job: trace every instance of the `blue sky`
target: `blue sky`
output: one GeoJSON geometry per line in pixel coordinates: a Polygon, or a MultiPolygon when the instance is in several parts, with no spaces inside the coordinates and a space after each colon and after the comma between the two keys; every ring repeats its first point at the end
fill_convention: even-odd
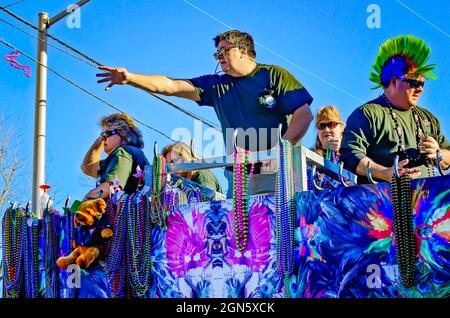
{"type": "MultiPolygon", "coordinates": [[[[380,44],[388,38],[402,34],[411,34],[422,38],[432,48],[431,63],[438,64],[435,73],[439,79],[427,82],[419,104],[432,111],[441,121],[443,133],[449,138],[450,133],[448,101],[450,97],[450,23],[448,19],[450,3],[444,0],[418,1],[337,0],[253,1],[144,0],[124,1],[93,0],[80,9],[80,28],[69,28],[66,20],[60,21],[49,29],[49,33],[68,43],[105,65],[126,67],[129,71],[150,74],[162,74],[175,78],[188,78],[214,72],[216,64],[212,56],[214,49],[212,39],[217,33],[225,31],[231,27],[251,33],[256,41],[257,62],[280,65],[290,71],[309,91],[314,98],[312,109],[315,113],[320,106],[332,104],[338,106],[344,118],[365,101],[372,99],[382,92],[370,90],[369,72],[380,44]],[[370,4],[376,4],[380,10],[380,28],[369,28],[366,21],[373,11],[366,12],[370,4]]],[[[47,131],[47,180],[53,187],[50,191],[60,203],[69,195],[73,198],[80,198],[95,185],[95,180],[84,176],[79,168],[84,154],[99,133],[98,119],[114,110],[49,72],[48,76],[47,131]]],[[[149,125],[170,135],[175,128],[184,127],[193,132],[194,124],[191,118],[173,109],[144,92],[131,87],[117,86],[105,93],[104,85],[96,83],[96,69],[49,47],[48,65],[109,102],[149,125]]],[[[22,202],[31,199],[35,89],[35,63],[21,56],[19,62],[31,65],[33,73],[30,79],[0,59],[0,113],[18,133],[17,144],[13,145],[24,160],[20,182],[26,188],[16,199],[22,202]]],[[[46,11],[53,17],[75,1],[55,0],[32,1],[26,0],[8,9],[36,25],[38,12],[46,11]]],[[[34,57],[36,53],[36,40],[0,22],[0,37],[34,57]]],[[[177,98],[167,98],[172,102],[214,122],[218,122],[212,108],[197,107],[195,103],[177,98]]],[[[145,152],[149,160],[153,158],[152,142],[158,141],[160,148],[171,141],[142,126],[146,145],[145,152]]],[[[0,17],[33,34],[34,31],[0,11],[0,17]]],[[[312,126],[303,140],[306,147],[313,144],[316,130],[312,126]]],[[[12,50],[0,44],[0,56],[8,54],[12,50]]],[[[0,0],[2,6],[17,2],[13,0],[0,0]]],[[[221,182],[225,185],[221,170],[217,170],[221,182]]]]}

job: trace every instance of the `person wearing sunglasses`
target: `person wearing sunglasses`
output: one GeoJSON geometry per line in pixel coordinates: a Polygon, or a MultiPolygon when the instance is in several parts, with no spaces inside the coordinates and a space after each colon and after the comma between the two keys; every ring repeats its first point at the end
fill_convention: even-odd
{"type": "Polygon", "coordinates": [[[317,133],[316,142],[313,149],[315,152],[337,163],[340,154],[339,152],[342,135],[345,125],[338,110],[335,106],[327,106],[319,108],[315,118],[317,133]]]}
{"type": "MultiPolygon", "coordinates": [[[[216,71],[219,66],[224,74],[217,73],[188,79],[173,79],[160,75],[145,75],[128,72],[125,68],[116,68],[105,66],[98,67],[107,72],[96,75],[101,78],[98,83],[110,82],[104,89],[108,90],[116,84],[128,84],[152,93],[181,97],[195,101],[198,105],[213,107],[220,121],[227,154],[234,153],[233,130],[240,128],[249,136],[237,146],[252,151],[259,151],[273,148],[278,141],[277,134],[277,128],[282,124],[282,137],[294,144],[304,136],[313,118],[310,108],[313,98],[301,83],[288,71],[276,65],[261,64],[256,62],[256,53],[252,36],[249,33],[233,30],[218,34],[213,40],[216,50],[212,56],[217,62],[216,71]]],[[[266,177],[274,179],[266,183],[263,179],[250,184],[267,184],[274,185],[275,176],[267,173],[266,177]]],[[[229,182],[229,189],[231,189],[232,179],[231,167],[226,167],[225,174],[229,182]]],[[[257,178],[261,171],[261,164],[254,169],[252,178],[257,178]]],[[[263,191],[255,188],[251,193],[263,191]]],[[[232,191],[228,191],[229,197],[232,191]]]]}
{"type": "MultiPolygon", "coordinates": [[[[138,165],[143,172],[145,166],[149,164],[148,160],[142,150],[144,146],[142,134],[132,118],[125,114],[112,114],[101,118],[100,123],[102,130],[99,136],[94,142],[84,157],[81,167],[82,171],[86,174],[97,179],[97,186],[86,194],[84,200],[98,198],[101,190],[103,193],[102,198],[107,198],[110,193],[110,187],[114,182],[117,176],[120,188],[126,193],[130,194],[136,191],[140,180],[135,175],[138,165]],[[100,159],[102,150],[106,153],[107,157],[103,160],[100,159]]],[[[143,185],[142,180],[139,184],[143,185]]]]}
{"type": "Polygon", "coordinates": [[[425,65],[429,57],[431,50],[422,39],[408,35],[395,37],[384,42],[381,46],[370,74],[370,80],[376,84],[375,88],[383,88],[383,94],[353,111],[349,117],[344,132],[341,148],[341,159],[345,164],[345,168],[362,176],[358,179],[361,184],[367,182],[366,168],[369,162],[373,178],[382,181],[391,181],[394,171],[394,157],[399,155],[399,162],[398,166],[400,174],[408,173],[412,178],[433,176],[435,172],[436,160],[437,156],[442,156],[441,169],[447,169],[450,165],[450,144],[441,132],[439,120],[429,111],[418,105],[419,99],[423,92],[426,78],[435,78],[431,71],[435,68],[435,64],[425,65]]]}

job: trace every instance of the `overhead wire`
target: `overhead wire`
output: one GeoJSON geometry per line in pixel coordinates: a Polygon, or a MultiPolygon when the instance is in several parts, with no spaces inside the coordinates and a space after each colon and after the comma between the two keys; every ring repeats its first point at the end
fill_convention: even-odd
{"type": "Polygon", "coordinates": [[[77,59],[82,62],[85,63],[90,66],[97,67],[96,65],[80,58],[77,56],[63,49],[62,49],[55,45],[49,42],[39,38],[36,36],[24,30],[5,20],[1,18],[0,17],[0,22],[2,22],[21,32],[38,40],[49,45],[50,46],[62,52],[71,56],[76,59],[77,59]]]}
{"type": "MultiPolygon", "coordinates": [[[[63,75],[51,68],[41,63],[34,58],[20,50],[16,47],[7,42],[0,38],[0,43],[1,43],[18,52],[40,65],[44,67],[53,73],[86,93],[102,102],[108,106],[116,110],[121,113],[125,113],[124,111],[93,93],[63,75]]],[[[145,127],[150,129],[158,133],[174,142],[176,141],[166,134],[137,119],[130,116],[131,118],[145,127]]]]}
{"type": "Polygon", "coordinates": [[[21,1],[17,1],[8,5],[4,6],[4,8],[6,8],[14,6],[23,2],[27,0],[19,0],[21,1]]]}
{"type": "MultiPolygon", "coordinates": [[[[191,112],[186,110],[179,106],[153,93],[149,92],[149,94],[179,111],[193,118],[202,122],[206,125],[220,132],[221,131],[216,124],[191,112]]],[[[92,63],[83,62],[91,66],[96,68],[104,64],[101,63],[93,59],[85,54],[62,41],[47,32],[46,33],[47,36],[65,47],[70,50],[78,54],[92,63]]],[[[10,11],[0,6],[0,9],[14,18],[30,27],[39,32],[42,32],[35,26],[29,22],[10,11]]],[[[40,41],[44,40],[38,38],[19,28],[15,26],[13,27],[33,37],[40,41]]],[[[57,49],[73,57],[75,57],[71,54],[59,48],[57,49]]],[[[11,25],[10,22],[6,24],[11,25]]],[[[53,45],[50,46],[57,48],[53,45]]],[[[3,19],[2,22],[6,22],[3,19]]],[[[80,59],[77,57],[78,61],[80,59]]]]}

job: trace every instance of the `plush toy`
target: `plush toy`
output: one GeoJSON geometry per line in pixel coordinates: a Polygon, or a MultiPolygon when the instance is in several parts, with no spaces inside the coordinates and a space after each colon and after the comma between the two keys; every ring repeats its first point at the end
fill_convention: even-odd
{"type": "Polygon", "coordinates": [[[113,232],[107,218],[104,214],[106,207],[106,202],[101,198],[83,201],[79,206],[74,219],[76,230],[76,237],[73,243],[74,251],[67,256],[58,258],[57,262],[57,266],[65,270],[70,264],[77,264],[80,268],[87,269],[99,256],[102,249],[105,244],[107,239],[113,236],[113,232]]]}

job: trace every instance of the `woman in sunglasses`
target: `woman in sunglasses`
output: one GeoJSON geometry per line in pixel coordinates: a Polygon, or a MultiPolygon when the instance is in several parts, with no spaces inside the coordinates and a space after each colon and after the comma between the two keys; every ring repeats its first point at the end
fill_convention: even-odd
{"type": "MultiPolygon", "coordinates": [[[[99,197],[100,191],[103,191],[103,198],[109,197],[110,191],[110,185],[118,178],[120,188],[126,193],[132,193],[136,191],[139,183],[139,178],[133,175],[137,173],[137,165],[143,171],[145,166],[149,163],[142,150],[144,145],[141,131],[136,126],[135,122],[127,114],[111,114],[100,119],[100,125],[103,130],[88,151],[84,158],[81,168],[84,173],[97,179],[97,187],[87,193],[84,199],[94,199],[99,197]],[[104,160],[100,160],[102,148],[107,156],[104,160]]],[[[140,185],[144,184],[141,180],[140,185]]]]}
{"type": "Polygon", "coordinates": [[[343,131],[345,126],[338,110],[335,106],[326,106],[320,108],[317,113],[315,120],[317,131],[317,136],[315,145],[313,150],[317,153],[337,163],[339,156],[339,150],[343,131]]]}

